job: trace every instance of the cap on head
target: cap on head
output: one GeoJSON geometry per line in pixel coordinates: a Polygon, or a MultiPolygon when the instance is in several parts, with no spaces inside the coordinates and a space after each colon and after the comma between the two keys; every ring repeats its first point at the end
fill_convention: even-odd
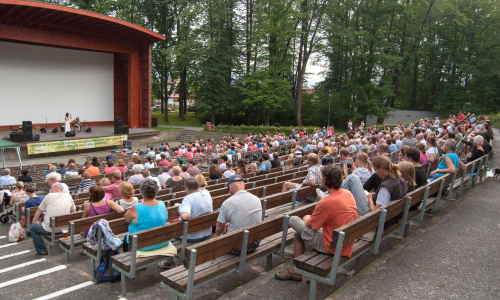
{"type": "Polygon", "coordinates": [[[234,175],[230,177],[228,181],[228,185],[232,184],[230,183],[238,182],[242,182],[245,180],[241,177],[243,176],[238,175],[234,175]]]}

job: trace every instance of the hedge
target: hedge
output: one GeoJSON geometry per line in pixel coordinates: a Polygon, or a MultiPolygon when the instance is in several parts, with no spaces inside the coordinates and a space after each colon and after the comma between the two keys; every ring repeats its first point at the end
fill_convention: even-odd
{"type": "Polygon", "coordinates": [[[487,117],[489,117],[491,121],[493,126],[497,128],[500,128],[500,113],[495,113],[497,114],[492,114],[487,117]]]}
{"type": "MultiPolygon", "coordinates": [[[[250,126],[242,125],[238,126],[221,124],[219,125],[211,126],[211,131],[216,132],[221,132],[237,134],[250,134],[261,133],[265,134],[269,131],[273,135],[278,132],[279,133],[283,133],[289,136],[294,128],[297,132],[299,128],[302,129],[306,129],[308,133],[312,133],[314,130],[314,128],[321,129],[321,127],[314,127],[308,126],[302,127],[282,126],[278,127],[272,126],[250,126]]],[[[344,134],[345,130],[336,130],[335,133],[339,132],[344,134]]],[[[204,130],[208,131],[207,125],[204,125],[204,130]]]]}

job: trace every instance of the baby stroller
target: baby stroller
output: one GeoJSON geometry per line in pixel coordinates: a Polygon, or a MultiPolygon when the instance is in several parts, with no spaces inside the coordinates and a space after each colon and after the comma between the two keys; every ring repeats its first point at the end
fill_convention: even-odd
{"type": "Polygon", "coordinates": [[[11,206],[8,210],[10,199],[10,195],[4,191],[0,191],[0,221],[3,225],[9,221],[9,215],[12,211],[12,207],[11,206]]]}

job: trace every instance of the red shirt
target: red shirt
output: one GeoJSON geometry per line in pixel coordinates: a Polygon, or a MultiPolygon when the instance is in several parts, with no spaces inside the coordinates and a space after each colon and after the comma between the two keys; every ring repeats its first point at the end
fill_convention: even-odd
{"type": "Polygon", "coordinates": [[[103,171],[104,174],[112,173],[113,171],[117,170],[117,168],[113,166],[114,167],[106,167],[103,171]]]}
{"type": "Polygon", "coordinates": [[[465,116],[463,115],[465,114],[461,114],[458,116],[458,120],[461,121],[463,120],[465,116]]]}
{"type": "Polygon", "coordinates": [[[91,165],[87,170],[90,174],[92,176],[101,174],[100,173],[100,172],[99,168],[91,165]]]}
{"type": "MultiPolygon", "coordinates": [[[[323,227],[323,246],[332,254],[336,254],[330,248],[333,231],[342,226],[347,224],[352,221],[357,219],[359,216],[355,200],[350,191],[345,189],[338,189],[318,202],[308,222],[316,231],[323,227]]],[[[343,256],[351,257],[352,254],[353,242],[343,247],[341,254],[343,256]]]]}
{"type": "Polygon", "coordinates": [[[169,166],[169,162],[165,159],[166,160],[161,160],[158,165],[160,167],[165,166],[169,166]]]}

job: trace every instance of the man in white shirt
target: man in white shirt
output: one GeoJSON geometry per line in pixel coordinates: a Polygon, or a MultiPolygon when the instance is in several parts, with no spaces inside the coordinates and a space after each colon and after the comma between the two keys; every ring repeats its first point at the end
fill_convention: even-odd
{"type": "Polygon", "coordinates": [[[163,186],[168,179],[172,177],[168,174],[168,172],[169,170],[167,166],[162,166],[164,167],[160,167],[160,170],[161,174],[157,176],[157,177],[159,181],[161,186],[163,186]]]}
{"type": "Polygon", "coordinates": [[[150,171],[147,169],[143,169],[141,172],[144,179],[151,179],[156,182],[158,187],[158,191],[162,190],[161,189],[161,187],[159,179],[155,177],[151,176],[150,171]]]}
{"type": "Polygon", "coordinates": [[[130,176],[128,180],[128,182],[129,182],[133,185],[139,184],[144,178],[141,173],[142,169],[139,165],[135,165],[133,168],[134,172],[134,175],[130,176]]]}
{"type": "Polygon", "coordinates": [[[10,169],[6,168],[5,170],[4,168],[4,176],[1,176],[0,179],[0,186],[15,185],[17,181],[16,180],[13,176],[10,175],[11,173],[10,169]]]}
{"type": "Polygon", "coordinates": [[[37,255],[48,255],[42,236],[51,234],[50,219],[54,217],[71,213],[76,211],[74,203],[72,198],[69,194],[63,193],[63,187],[61,183],[53,183],[49,193],[40,204],[33,218],[34,222],[30,227],[30,231],[36,251],[37,255]],[[43,223],[37,221],[43,212],[45,214],[43,223]]]}
{"type": "Polygon", "coordinates": [[[51,165],[49,169],[50,173],[47,174],[45,178],[45,182],[48,182],[49,178],[53,177],[55,176],[59,182],[62,181],[62,177],[60,173],[57,172],[57,167],[55,165],[51,165]]]}
{"type": "MultiPolygon", "coordinates": [[[[57,177],[55,176],[53,176],[49,178],[47,182],[50,187],[52,187],[55,183],[59,183],[57,177]]],[[[69,194],[69,187],[64,183],[60,183],[60,184],[62,187],[62,193],[69,194]]]]}

